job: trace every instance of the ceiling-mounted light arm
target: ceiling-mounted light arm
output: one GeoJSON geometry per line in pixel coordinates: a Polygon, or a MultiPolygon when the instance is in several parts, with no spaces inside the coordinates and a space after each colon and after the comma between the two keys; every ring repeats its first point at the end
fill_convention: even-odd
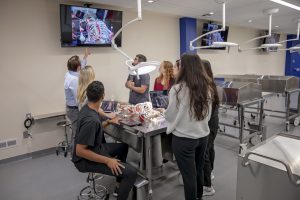
{"type": "Polygon", "coordinates": [[[213,48],[213,46],[205,46],[197,47],[193,46],[193,43],[202,38],[208,35],[218,32],[225,31],[226,29],[226,20],[225,22],[226,14],[226,4],[224,1],[222,4],[222,9],[223,15],[222,13],[223,18],[222,23],[222,28],[217,30],[214,30],[199,36],[200,37],[195,38],[194,40],[190,41],[190,50],[192,51],[198,49],[209,48],[213,48]]]}
{"type": "Polygon", "coordinates": [[[265,38],[273,36],[272,35],[272,15],[269,15],[269,25],[268,34],[266,35],[254,38],[245,42],[244,44],[247,44],[256,40],[265,38]]]}
{"type": "Polygon", "coordinates": [[[296,38],[292,39],[285,40],[278,42],[279,44],[292,41],[296,41],[299,40],[300,36],[299,38],[300,34],[300,18],[299,20],[297,29],[297,33],[296,38]]]}
{"type": "Polygon", "coordinates": [[[300,44],[298,45],[297,45],[288,49],[290,52],[291,53],[296,52],[300,52],[300,44]]]}
{"type": "Polygon", "coordinates": [[[112,41],[112,47],[115,49],[128,59],[133,61],[133,59],[123,51],[119,48],[118,47],[115,42],[115,40],[124,29],[129,25],[137,21],[141,21],[142,19],[142,13],[141,0],[137,0],[137,7],[138,13],[138,17],[128,22],[118,30],[116,34],[113,36],[112,41]]]}
{"type": "Polygon", "coordinates": [[[130,21],[123,26],[123,27],[119,29],[117,33],[116,33],[112,39],[112,47],[119,52],[128,59],[130,60],[134,60],[132,58],[119,48],[115,42],[115,40],[122,31],[129,25],[137,21],[139,21],[139,18],[137,18],[135,19],[131,21],[130,21]]]}
{"type": "Polygon", "coordinates": [[[290,51],[290,53],[296,52],[300,52],[300,44],[297,45],[289,48],[281,49],[277,49],[280,51],[290,51]]]}
{"type": "MultiPolygon", "coordinates": [[[[269,20],[268,33],[267,35],[260,36],[246,41],[246,42],[243,43],[244,45],[260,39],[267,38],[272,36],[272,22],[273,14],[277,13],[280,10],[277,8],[273,8],[275,9],[268,9],[263,11],[263,13],[268,15],[269,16],[269,20]]],[[[252,50],[261,49],[261,47],[251,48],[246,49],[242,49],[240,45],[238,48],[239,52],[247,50],[252,50]]]]}
{"type": "Polygon", "coordinates": [[[222,22],[222,31],[225,31],[226,29],[226,4],[224,1],[222,4],[222,16],[223,14],[222,19],[223,19],[222,22]]]}
{"type": "Polygon", "coordinates": [[[134,66],[132,64],[134,60],[127,54],[119,48],[118,47],[115,42],[115,40],[122,31],[128,26],[133,23],[137,21],[141,21],[142,19],[142,4],[141,0],[137,0],[137,8],[138,14],[137,18],[134,19],[128,22],[123,26],[117,32],[112,39],[112,43],[111,46],[125,57],[128,59],[125,62],[126,66],[128,66],[129,74],[136,75],[139,80],[139,75],[149,73],[155,70],[157,68],[156,67],[160,65],[160,62],[155,61],[141,62],[134,66]]]}

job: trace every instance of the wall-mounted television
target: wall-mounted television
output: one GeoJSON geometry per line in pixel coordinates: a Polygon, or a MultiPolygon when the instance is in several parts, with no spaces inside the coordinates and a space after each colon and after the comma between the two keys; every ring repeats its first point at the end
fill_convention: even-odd
{"type": "MultiPolygon", "coordinates": [[[[262,44],[274,44],[279,42],[280,38],[280,34],[276,33],[272,33],[271,36],[266,38],[262,39],[262,44]]],[[[278,48],[279,47],[271,47],[262,49],[264,52],[277,52],[278,48]]],[[[268,34],[267,30],[265,33],[266,34],[268,34]]]]}
{"type": "MultiPolygon", "coordinates": [[[[211,46],[213,42],[227,42],[228,33],[229,31],[229,27],[226,26],[226,27],[225,31],[218,32],[211,34],[208,35],[203,38],[202,38],[201,42],[201,46],[211,46]]],[[[204,23],[203,25],[203,29],[202,34],[208,33],[209,32],[215,30],[221,29],[222,27],[223,26],[212,23],[204,23]]],[[[218,47],[220,48],[206,48],[209,49],[220,50],[224,50],[227,48],[223,47],[218,47]]]]}
{"type": "MultiPolygon", "coordinates": [[[[122,26],[122,11],[109,10],[105,9],[97,8],[84,7],[71,5],[66,5],[60,4],[60,15],[61,37],[61,47],[77,47],[90,46],[107,47],[111,46],[111,42],[112,38],[116,33],[122,26]]],[[[115,40],[117,45],[121,47],[121,42],[122,38],[121,33],[115,40]]]]}

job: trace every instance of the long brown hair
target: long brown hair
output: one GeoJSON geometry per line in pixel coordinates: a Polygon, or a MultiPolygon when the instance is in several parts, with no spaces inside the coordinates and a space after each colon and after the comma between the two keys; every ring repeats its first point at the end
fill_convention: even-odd
{"type": "Polygon", "coordinates": [[[178,77],[175,83],[179,84],[179,88],[180,89],[176,90],[177,105],[179,104],[179,98],[178,96],[183,87],[183,83],[189,89],[190,105],[190,114],[191,118],[194,117],[198,121],[202,120],[209,115],[209,106],[213,96],[214,96],[214,91],[211,86],[212,84],[212,80],[207,74],[202,64],[202,62],[199,56],[195,54],[182,54],[180,64],[180,69],[178,77]]]}
{"type": "MultiPolygon", "coordinates": [[[[214,80],[214,78],[210,62],[207,60],[202,60],[202,63],[205,69],[208,76],[213,80],[214,80]]],[[[214,102],[213,103],[218,106],[220,104],[219,95],[218,97],[217,87],[214,81],[212,81],[212,88],[214,91],[214,99],[213,97],[214,102]]]]}
{"type": "Polygon", "coordinates": [[[157,78],[161,81],[164,81],[166,85],[168,85],[170,80],[173,79],[174,75],[173,74],[173,64],[169,61],[164,61],[163,60],[162,65],[165,71],[165,76],[161,73],[159,77],[157,78]]]}

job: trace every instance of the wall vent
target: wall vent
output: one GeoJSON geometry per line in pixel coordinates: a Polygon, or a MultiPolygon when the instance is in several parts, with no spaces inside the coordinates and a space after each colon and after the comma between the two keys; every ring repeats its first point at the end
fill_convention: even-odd
{"type": "Polygon", "coordinates": [[[0,144],[0,149],[6,148],[7,146],[7,142],[5,141],[1,141],[0,144]]]}
{"type": "Polygon", "coordinates": [[[11,140],[7,140],[7,147],[12,147],[17,145],[17,140],[15,139],[11,140]]]}
{"type": "Polygon", "coordinates": [[[15,137],[14,139],[12,139],[4,140],[0,141],[0,149],[5,149],[14,147],[18,145],[17,140],[15,137]]]}

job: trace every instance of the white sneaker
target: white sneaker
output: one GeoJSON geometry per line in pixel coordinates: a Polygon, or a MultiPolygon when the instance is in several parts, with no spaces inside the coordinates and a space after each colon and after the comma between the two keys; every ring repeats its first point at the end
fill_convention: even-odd
{"type": "Polygon", "coordinates": [[[211,174],[211,180],[214,180],[215,178],[214,174],[213,173],[212,171],[211,174]]]}
{"type": "Polygon", "coordinates": [[[215,193],[215,191],[213,187],[212,186],[210,187],[203,186],[203,196],[213,196],[215,193]]]}

